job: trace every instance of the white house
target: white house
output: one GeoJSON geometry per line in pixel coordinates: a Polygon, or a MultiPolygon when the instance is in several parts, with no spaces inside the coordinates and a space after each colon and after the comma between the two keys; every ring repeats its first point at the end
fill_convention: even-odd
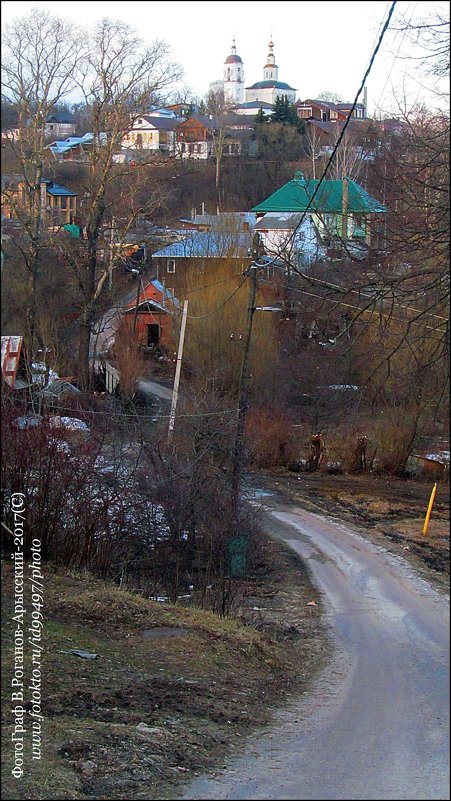
{"type": "Polygon", "coordinates": [[[239,104],[233,107],[233,112],[240,116],[246,116],[255,117],[258,113],[261,110],[264,115],[267,116],[271,114],[273,110],[272,104],[262,101],[252,101],[239,104]]]}
{"type": "Polygon", "coordinates": [[[302,221],[302,213],[268,213],[261,217],[254,226],[254,230],[259,232],[267,255],[271,257],[280,257],[290,258],[290,261],[298,266],[307,266],[316,260],[322,258],[326,255],[326,249],[320,241],[314,224],[310,215],[306,215],[302,221]]]}
{"type": "Polygon", "coordinates": [[[126,135],[122,138],[122,148],[136,150],[142,150],[162,151],[172,153],[175,151],[175,132],[178,126],[183,120],[174,116],[167,116],[165,115],[157,116],[151,115],[143,115],[134,120],[130,129],[126,135]]]}

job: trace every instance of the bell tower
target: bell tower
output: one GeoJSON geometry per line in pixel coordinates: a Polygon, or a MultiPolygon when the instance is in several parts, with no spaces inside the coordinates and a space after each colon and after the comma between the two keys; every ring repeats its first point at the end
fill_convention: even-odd
{"type": "Polygon", "coordinates": [[[229,101],[233,103],[240,104],[244,102],[244,66],[241,57],[237,55],[234,37],[230,55],[225,59],[223,78],[224,94],[225,100],[229,101]]]}
{"type": "Polygon", "coordinates": [[[263,70],[264,76],[264,80],[278,81],[278,67],[275,62],[274,49],[274,44],[272,40],[272,34],[268,47],[269,45],[269,52],[267,57],[267,61],[265,65],[263,70]]]}

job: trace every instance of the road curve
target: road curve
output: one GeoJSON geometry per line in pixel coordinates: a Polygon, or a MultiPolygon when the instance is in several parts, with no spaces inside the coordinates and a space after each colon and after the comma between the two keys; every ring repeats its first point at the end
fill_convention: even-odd
{"type": "Polygon", "coordinates": [[[155,396],[160,399],[170,402],[172,399],[173,390],[155,381],[148,379],[141,379],[139,383],[139,387],[145,394],[149,394],[155,396]]]}
{"type": "Polygon", "coordinates": [[[304,698],[277,712],[272,726],[249,737],[241,757],[231,759],[227,767],[216,777],[200,776],[189,786],[182,799],[449,799],[449,600],[416,575],[404,561],[331,520],[296,508],[280,506],[268,516],[268,530],[307,560],[312,579],[321,591],[335,644],[333,660],[304,698]]]}

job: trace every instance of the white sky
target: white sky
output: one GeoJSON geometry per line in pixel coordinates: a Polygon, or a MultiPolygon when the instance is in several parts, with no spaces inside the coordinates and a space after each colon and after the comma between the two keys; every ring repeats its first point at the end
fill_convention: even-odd
{"type": "MultiPolygon", "coordinates": [[[[57,16],[88,26],[103,17],[122,20],[137,28],[147,42],[162,38],[170,44],[172,59],[181,64],[185,72],[184,82],[196,97],[206,95],[210,81],[222,78],[223,65],[235,34],[237,51],[243,60],[246,86],[262,79],[271,31],[275,47],[276,62],[279,66],[279,79],[296,88],[300,99],[314,98],[323,90],[335,91],[348,101],[354,99],[390,5],[386,0],[348,2],[263,0],[259,2],[240,0],[221,1],[169,0],[130,2],[125,0],[102,2],[89,0],[65,1],[38,0],[34,2],[2,0],[2,25],[25,14],[33,7],[44,8],[57,16]]],[[[412,78],[414,71],[412,63],[401,58],[402,53],[409,52],[409,44],[402,34],[388,31],[367,82],[369,110],[372,114],[377,107],[386,112],[395,108],[393,89],[400,98],[405,87],[409,103],[421,99],[432,106],[436,103],[424,80],[420,84],[412,78]]],[[[401,2],[397,3],[397,13],[414,20],[430,15],[446,4],[434,2],[401,2]]]]}

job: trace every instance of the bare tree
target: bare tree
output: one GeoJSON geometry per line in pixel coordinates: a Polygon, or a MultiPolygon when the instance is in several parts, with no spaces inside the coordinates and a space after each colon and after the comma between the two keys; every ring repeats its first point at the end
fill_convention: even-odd
{"type": "Polygon", "coordinates": [[[51,112],[76,86],[78,66],[84,51],[84,39],[74,26],[40,9],[33,9],[28,16],[17,19],[10,25],[6,25],[2,41],[3,50],[2,69],[2,97],[13,103],[18,113],[19,138],[10,142],[20,173],[20,192],[11,191],[9,201],[13,208],[14,214],[20,221],[25,234],[21,244],[17,243],[30,274],[30,291],[28,305],[29,348],[32,353],[35,347],[37,290],[46,231],[44,222],[45,214],[45,199],[42,189],[42,181],[45,176],[45,122],[51,112]]]}
{"type": "Polygon", "coordinates": [[[230,118],[232,106],[232,102],[225,100],[223,88],[213,86],[206,99],[207,112],[212,116],[214,124],[212,128],[213,142],[213,150],[215,162],[215,184],[217,195],[217,210],[220,211],[221,205],[221,191],[220,187],[221,173],[221,169],[224,156],[224,149],[230,130],[230,118]]]}
{"type": "Polygon", "coordinates": [[[310,124],[306,126],[306,131],[303,138],[304,144],[304,151],[311,167],[311,177],[316,180],[317,161],[321,154],[322,148],[321,136],[315,124],[310,124]]]}
{"type": "Polygon", "coordinates": [[[115,360],[120,376],[120,382],[119,387],[121,396],[123,400],[128,401],[132,400],[134,396],[144,368],[144,357],[142,349],[137,341],[133,330],[126,326],[122,325],[119,329],[115,336],[114,351],[115,360]]]}
{"type": "MultiPolygon", "coordinates": [[[[179,79],[181,73],[180,68],[168,59],[169,46],[161,41],[156,41],[149,47],[145,46],[141,38],[126,24],[103,19],[88,40],[88,54],[84,61],[84,73],[80,85],[91,110],[91,128],[93,135],[93,145],[85,191],[82,223],[85,230],[86,247],[81,261],[72,263],[77,271],[82,297],[78,359],[78,381],[83,388],[89,385],[89,352],[95,314],[109,273],[109,265],[101,262],[100,253],[102,232],[111,222],[112,189],[119,179],[129,176],[129,188],[136,185],[136,171],[132,173],[130,168],[115,164],[115,156],[120,149],[122,140],[134,119],[148,109],[153,99],[179,79]]],[[[133,203],[133,207],[124,222],[123,231],[128,229],[141,207],[133,203]]]]}

